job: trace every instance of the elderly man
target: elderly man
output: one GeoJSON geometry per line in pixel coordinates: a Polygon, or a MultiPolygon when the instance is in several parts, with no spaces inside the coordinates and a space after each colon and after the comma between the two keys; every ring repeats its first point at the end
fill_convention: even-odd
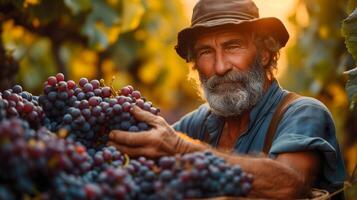
{"type": "Polygon", "coordinates": [[[201,106],[170,127],[163,118],[151,114],[136,107],[131,112],[140,120],[147,122],[152,126],[151,130],[132,134],[122,131],[111,131],[109,144],[132,156],[142,155],[152,157],[204,150],[208,149],[232,163],[241,165],[242,169],[254,175],[253,189],[248,196],[256,197],[288,199],[308,196],[311,187],[325,189],[332,192],[340,188],[344,179],[344,166],[335,134],[334,124],[330,113],[326,107],[316,99],[297,96],[282,89],[275,80],[274,75],[280,48],[285,46],[289,36],[283,24],[276,18],[259,18],[258,9],[251,0],[200,0],[194,8],[191,26],[181,31],[178,35],[177,53],[188,62],[192,62],[199,75],[207,103],[201,106]],[[264,152],[268,156],[256,156],[260,152],[264,152]],[[181,136],[185,133],[186,137],[181,136]]]}

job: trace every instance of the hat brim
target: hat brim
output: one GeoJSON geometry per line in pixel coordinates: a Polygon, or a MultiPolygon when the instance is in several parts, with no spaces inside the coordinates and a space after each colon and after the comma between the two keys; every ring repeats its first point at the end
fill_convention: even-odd
{"type": "Polygon", "coordinates": [[[175,47],[176,51],[180,57],[184,58],[188,62],[188,51],[194,39],[193,35],[197,35],[197,33],[203,33],[208,31],[209,29],[223,27],[233,25],[231,26],[235,26],[248,25],[252,27],[254,31],[264,35],[269,35],[276,39],[280,43],[281,47],[285,46],[289,38],[289,34],[284,25],[278,18],[272,17],[265,18],[259,18],[248,20],[224,19],[213,20],[208,22],[195,24],[194,26],[186,28],[182,30],[178,33],[178,41],[175,47]]]}

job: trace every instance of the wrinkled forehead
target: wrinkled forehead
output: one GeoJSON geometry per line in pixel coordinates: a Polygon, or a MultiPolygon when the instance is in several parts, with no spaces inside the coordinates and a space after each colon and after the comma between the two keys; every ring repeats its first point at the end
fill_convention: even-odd
{"type": "Polygon", "coordinates": [[[193,42],[193,47],[200,39],[200,41],[219,36],[220,37],[235,37],[248,40],[252,38],[253,33],[251,29],[247,26],[221,26],[223,27],[218,27],[206,29],[202,29],[202,30],[196,32],[193,38],[194,44],[193,42]]]}

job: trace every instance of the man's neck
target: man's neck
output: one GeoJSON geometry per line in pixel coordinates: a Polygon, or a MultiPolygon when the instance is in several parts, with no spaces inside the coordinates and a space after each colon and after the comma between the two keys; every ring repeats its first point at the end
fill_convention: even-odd
{"type": "MultiPolygon", "coordinates": [[[[234,117],[226,117],[225,119],[225,123],[221,137],[219,143],[219,147],[223,148],[224,149],[231,149],[235,146],[234,145],[238,139],[247,129],[249,124],[250,118],[250,114],[251,110],[248,110],[243,112],[240,116],[234,117]]],[[[264,94],[265,94],[271,85],[273,81],[272,79],[266,78],[264,85],[264,90],[263,88],[264,94]]]]}

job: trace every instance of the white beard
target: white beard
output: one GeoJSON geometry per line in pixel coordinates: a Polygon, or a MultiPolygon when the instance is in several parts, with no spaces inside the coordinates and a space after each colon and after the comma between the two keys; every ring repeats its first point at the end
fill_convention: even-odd
{"type": "Polygon", "coordinates": [[[263,91],[265,79],[266,76],[265,71],[257,59],[255,59],[252,68],[248,71],[240,71],[235,68],[222,76],[214,75],[208,79],[204,77],[201,73],[199,74],[201,82],[207,102],[208,102],[213,113],[225,117],[236,117],[241,115],[245,111],[250,109],[257,104],[263,95],[263,91]]]}

